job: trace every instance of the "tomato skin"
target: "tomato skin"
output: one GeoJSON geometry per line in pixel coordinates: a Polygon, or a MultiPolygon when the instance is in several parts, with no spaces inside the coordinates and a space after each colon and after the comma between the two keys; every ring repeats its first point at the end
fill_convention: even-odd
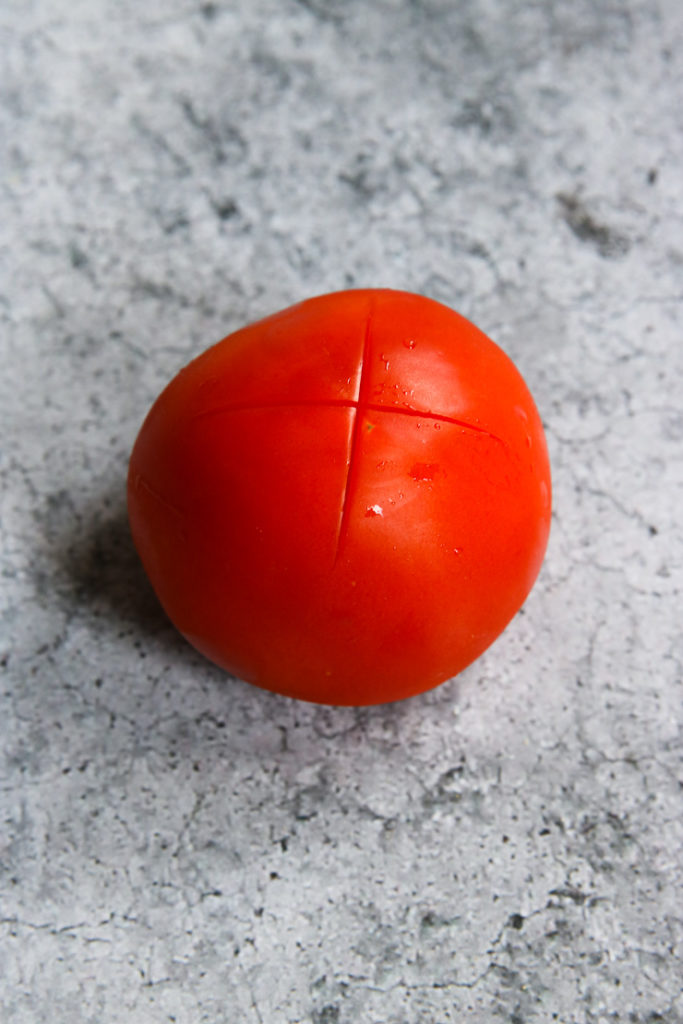
{"type": "Polygon", "coordinates": [[[133,539],[156,592],[169,617],[192,644],[223,668],[261,687],[306,700],[329,704],[362,705],[401,699],[431,688],[461,671],[494,641],[523,603],[541,567],[550,527],[550,470],[543,429],[531,395],[510,359],[471,323],[432,299],[391,290],[354,290],[314,298],[240,330],[200,355],[174,378],[153,405],[135,443],[129,466],[128,505],[133,539]]]}

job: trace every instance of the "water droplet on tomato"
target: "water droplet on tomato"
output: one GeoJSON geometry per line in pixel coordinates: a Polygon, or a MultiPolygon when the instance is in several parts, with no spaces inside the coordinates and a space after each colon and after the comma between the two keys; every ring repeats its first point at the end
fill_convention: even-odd
{"type": "Polygon", "coordinates": [[[366,509],[365,517],[374,517],[383,516],[383,511],[382,507],[376,504],[366,509]]]}
{"type": "Polygon", "coordinates": [[[438,464],[417,463],[410,469],[410,476],[417,481],[432,481],[434,478],[438,470],[438,464]]]}
{"type": "Polygon", "coordinates": [[[404,346],[410,350],[413,350],[416,346],[417,342],[413,339],[405,339],[403,342],[404,346]]]}

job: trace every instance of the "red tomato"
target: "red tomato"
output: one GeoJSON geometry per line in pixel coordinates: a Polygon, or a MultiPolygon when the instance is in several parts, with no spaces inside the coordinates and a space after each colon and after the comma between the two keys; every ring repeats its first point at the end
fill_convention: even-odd
{"type": "Polygon", "coordinates": [[[358,705],[393,701],[431,688],[462,670],[494,641],[523,603],[540,569],[550,525],[550,472],[543,429],[531,395],[510,359],[472,324],[437,301],[391,290],[356,290],[314,298],[236,332],[195,359],[163,390],[143,425],[131,456],[128,489],[129,513],[134,540],[160,601],[181,633],[204,654],[230,672],[261,687],[306,700],[332,704],[358,705]]]}

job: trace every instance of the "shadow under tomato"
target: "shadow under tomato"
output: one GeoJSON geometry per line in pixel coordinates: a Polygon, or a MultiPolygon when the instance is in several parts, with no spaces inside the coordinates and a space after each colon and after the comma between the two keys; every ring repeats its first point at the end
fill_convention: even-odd
{"type": "Polygon", "coordinates": [[[193,666],[202,665],[224,680],[231,678],[202,658],[175,629],[162,608],[144,571],[131,537],[125,501],[125,482],[79,509],[73,508],[69,496],[62,491],[48,497],[46,516],[50,520],[62,520],[55,546],[58,578],[61,582],[60,593],[72,612],[78,611],[117,629],[121,635],[129,635],[136,648],[145,643],[145,637],[166,648],[173,657],[193,666]]]}
{"type": "Polygon", "coordinates": [[[215,665],[194,649],[175,628],[161,606],[143,568],[131,537],[125,500],[125,485],[123,481],[82,507],[75,508],[70,492],[60,491],[47,498],[44,527],[50,537],[56,560],[57,591],[70,616],[84,616],[101,629],[113,630],[135,650],[144,650],[146,644],[162,649],[173,662],[194,673],[200,672],[205,680],[221,689],[238,688],[243,696],[268,703],[269,713],[286,724],[292,717],[307,721],[323,737],[372,728],[373,721],[400,730],[403,719],[412,717],[418,704],[426,714],[431,706],[445,704],[450,707],[458,697],[459,685],[453,682],[407,700],[359,707],[348,707],[301,702],[245,684],[215,665]]]}

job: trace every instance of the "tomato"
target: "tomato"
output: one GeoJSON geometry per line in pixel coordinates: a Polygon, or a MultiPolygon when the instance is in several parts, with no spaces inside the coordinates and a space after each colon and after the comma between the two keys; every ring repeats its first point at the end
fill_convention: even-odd
{"type": "Polygon", "coordinates": [[[311,299],[236,332],[196,358],[171,381],[148,413],[131,455],[128,486],[129,517],[135,544],[162,605],[179,630],[199,651],[232,673],[259,686],[305,700],[356,706],[395,700],[429,689],[461,671],[490,645],[522,605],[541,567],[550,525],[550,469],[542,426],[529,390],[510,359],[475,326],[445,306],[421,296],[390,290],[352,290],[311,299]]]}

